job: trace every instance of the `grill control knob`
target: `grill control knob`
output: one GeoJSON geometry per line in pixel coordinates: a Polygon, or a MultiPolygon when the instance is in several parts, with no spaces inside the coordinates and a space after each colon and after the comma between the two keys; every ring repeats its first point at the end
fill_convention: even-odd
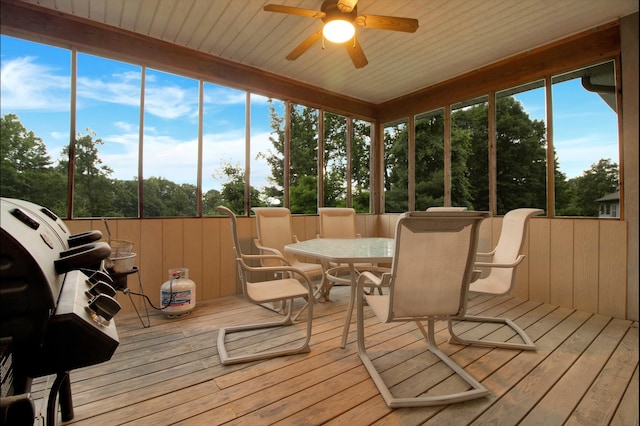
{"type": "Polygon", "coordinates": [[[107,323],[118,313],[121,308],[120,304],[112,297],[105,294],[99,294],[89,302],[87,308],[93,315],[94,319],[100,323],[107,323]]]}
{"type": "Polygon", "coordinates": [[[88,295],[92,298],[96,297],[101,294],[104,294],[113,298],[116,296],[116,290],[112,286],[107,283],[103,281],[98,281],[87,290],[88,295]]]}
{"type": "Polygon", "coordinates": [[[113,280],[109,274],[100,270],[96,270],[84,268],[78,270],[80,270],[87,278],[88,284],[90,285],[94,284],[99,281],[103,281],[113,286],[113,280]]]}

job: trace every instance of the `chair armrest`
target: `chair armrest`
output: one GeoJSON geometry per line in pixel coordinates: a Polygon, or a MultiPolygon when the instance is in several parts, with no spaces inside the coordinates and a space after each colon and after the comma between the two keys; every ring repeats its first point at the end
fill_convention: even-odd
{"type": "Polygon", "coordinates": [[[283,254],[278,250],[274,248],[263,246],[258,239],[254,239],[254,243],[258,249],[262,252],[265,252],[273,254],[271,255],[276,255],[284,258],[283,254]]]}
{"type": "Polygon", "coordinates": [[[474,265],[476,267],[500,268],[512,268],[518,265],[525,257],[524,255],[519,255],[514,262],[510,263],[502,263],[480,262],[475,262],[474,265]]]}
{"type": "Polygon", "coordinates": [[[374,264],[356,264],[355,267],[356,271],[360,274],[365,272],[372,273],[376,273],[380,274],[376,276],[381,276],[382,274],[387,273],[391,271],[391,268],[378,266],[374,264]]]}
{"type": "Polygon", "coordinates": [[[495,247],[494,250],[493,250],[489,252],[477,252],[476,255],[478,257],[489,257],[494,255],[495,253],[495,247]]]}
{"type": "Polygon", "coordinates": [[[276,254],[255,254],[257,255],[242,254],[242,260],[279,260],[282,262],[283,266],[290,266],[290,265],[287,259],[280,255],[276,254]]]}
{"type": "Polygon", "coordinates": [[[308,288],[312,289],[311,281],[306,273],[302,270],[298,268],[286,265],[278,266],[269,266],[265,267],[261,266],[251,266],[247,264],[244,260],[244,258],[256,258],[262,255],[243,255],[243,258],[237,259],[241,265],[244,270],[251,272],[271,272],[278,273],[287,272],[292,278],[296,274],[302,277],[306,282],[308,288]]]}
{"type": "Polygon", "coordinates": [[[365,282],[368,287],[372,284],[378,286],[378,287],[383,286],[387,286],[390,280],[391,274],[386,272],[379,276],[370,271],[362,271],[358,278],[358,288],[363,287],[365,282]]]}

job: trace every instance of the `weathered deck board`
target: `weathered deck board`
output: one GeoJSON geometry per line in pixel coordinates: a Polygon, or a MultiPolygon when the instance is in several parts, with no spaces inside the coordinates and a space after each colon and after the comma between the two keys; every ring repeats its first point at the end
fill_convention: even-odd
{"type": "MultiPolygon", "coordinates": [[[[358,357],[353,322],[346,349],[339,348],[349,289],[341,286],[333,289],[331,302],[315,304],[311,353],[222,367],[216,349],[217,330],[223,325],[273,318],[276,313],[246,303],[242,298],[229,297],[200,302],[190,316],[169,320],[159,313],[151,312],[151,328],[143,328],[137,316],[127,313],[116,317],[121,344],[109,362],[71,372],[75,418],[66,424],[82,425],[165,425],[326,424],[337,425],[488,424],[638,424],[638,323],[508,297],[494,298],[479,296],[469,299],[470,314],[501,315],[514,319],[537,342],[537,352],[450,345],[445,322],[436,323],[436,337],[440,348],[492,391],[489,397],[447,406],[388,409],[358,357]]],[[[380,324],[367,309],[366,326],[367,349],[395,393],[444,392],[461,388],[460,380],[426,350],[426,345],[414,324],[380,324]]],[[[465,322],[455,325],[458,333],[508,340],[514,334],[506,328],[465,322]]],[[[304,333],[304,321],[289,329],[269,330],[264,334],[273,342],[288,342],[304,333]]],[[[265,346],[259,337],[234,336],[230,346],[249,351],[265,346]]],[[[39,397],[46,396],[46,378],[39,378],[33,383],[39,397]]]]}

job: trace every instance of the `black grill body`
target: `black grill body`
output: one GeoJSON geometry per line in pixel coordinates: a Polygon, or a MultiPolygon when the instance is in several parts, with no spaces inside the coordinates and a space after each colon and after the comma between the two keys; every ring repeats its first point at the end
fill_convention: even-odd
{"type": "Polygon", "coordinates": [[[64,222],[46,208],[23,200],[0,198],[0,364],[2,368],[2,395],[0,406],[0,424],[33,424],[35,412],[30,413],[28,407],[34,407],[30,394],[31,380],[36,377],[55,374],[57,378],[50,392],[47,410],[47,424],[55,424],[57,411],[55,402],[58,394],[63,420],[70,420],[73,416],[69,378],[69,371],[110,360],[119,343],[115,322],[112,318],[121,307],[112,297],[115,291],[105,294],[91,294],[87,291],[96,283],[90,280],[91,271],[100,270],[103,260],[110,256],[109,244],[98,241],[102,235],[98,230],[72,236],[64,222]]]}

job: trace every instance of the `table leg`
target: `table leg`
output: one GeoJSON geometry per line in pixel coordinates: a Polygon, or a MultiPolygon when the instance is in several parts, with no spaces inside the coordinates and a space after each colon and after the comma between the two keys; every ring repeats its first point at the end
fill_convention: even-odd
{"type": "Polygon", "coordinates": [[[320,261],[323,269],[323,273],[321,282],[316,294],[321,302],[326,302],[330,301],[329,298],[330,286],[330,282],[327,278],[326,272],[330,267],[329,263],[325,261],[320,261]]]}
{"type": "Polygon", "coordinates": [[[346,346],[349,329],[352,316],[352,313],[355,302],[357,283],[357,275],[355,267],[353,263],[349,263],[350,277],[351,284],[350,287],[350,293],[349,304],[347,310],[345,323],[343,333],[341,348],[345,348],[346,346]]]}

